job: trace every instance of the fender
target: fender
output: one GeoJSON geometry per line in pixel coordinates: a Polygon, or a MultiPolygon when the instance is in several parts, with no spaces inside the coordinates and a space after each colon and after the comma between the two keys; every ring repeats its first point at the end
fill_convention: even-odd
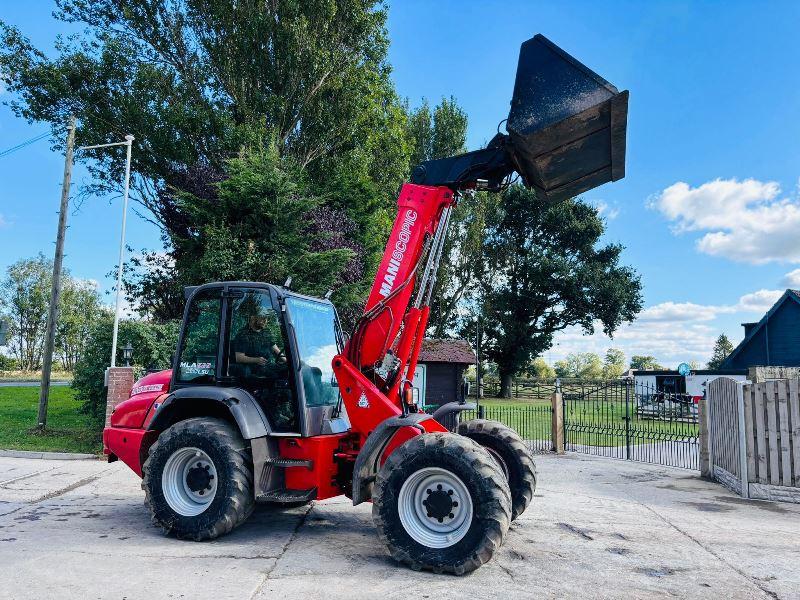
{"type": "Polygon", "coordinates": [[[261,407],[252,395],[244,389],[206,386],[194,386],[179,389],[169,394],[158,408],[151,409],[151,421],[144,424],[147,429],[160,431],[165,429],[173,423],[177,414],[186,410],[191,410],[191,404],[201,400],[217,404],[229,412],[237,424],[244,439],[252,439],[267,436],[272,432],[269,422],[261,407]]]}
{"type": "Polygon", "coordinates": [[[453,413],[468,410],[476,410],[476,403],[463,403],[454,401],[442,405],[435,410],[432,415],[433,418],[441,423],[443,422],[443,418],[453,413]]]}
{"type": "Polygon", "coordinates": [[[421,425],[422,422],[433,419],[432,415],[424,413],[412,413],[404,417],[400,416],[388,418],[381,422],[368,436],[356,459],[353,470],[352,491],[352,500],[354,506],[370,499],[372,486],[380,464],[380,460],[390,442],[397,430],[403,427],[415,427],[421,433],[427,433],[426,428],[421,425]]]}

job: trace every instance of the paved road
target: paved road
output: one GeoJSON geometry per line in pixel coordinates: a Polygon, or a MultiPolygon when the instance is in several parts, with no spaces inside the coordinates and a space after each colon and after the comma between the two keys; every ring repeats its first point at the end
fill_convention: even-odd
{"type": "MultiPolygon", "coordinates": [[[[0,387],[40,387],[41,381],[10,381],[6,380],[4,381],[0,381],[0,387]]],[[[66,381],[51,381],[51,386],[68,386],[72,382],[66,381]]]]}
{"type": "Polygon", "coordinates": [[[127,598],[257,599],[464,598],[647,598],[664,596],[710,598],[799,598],[800,590],[800,505],[745,501],[687,471],[573,454],[538,457],[540,484],[533,506],[514,524],[503,547],[492,562],[467,577],[438,576],[397,567],[387,556],[372,527],[369,506],[352,507],[344,500],[321,501],[308,508],[282,511],[261,506],[247,523],[225,538],[207,543],[182,542],[163,535],[150,524],[137,477],[123,465],[89,461],[53,461],[1,458],[0,472],[0,598],[127,598]]]}

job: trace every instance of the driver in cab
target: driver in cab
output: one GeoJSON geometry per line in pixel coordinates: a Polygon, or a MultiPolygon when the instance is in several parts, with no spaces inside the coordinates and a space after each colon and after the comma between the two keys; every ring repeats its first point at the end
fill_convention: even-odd
{"type": "Polygon", "coordinates": [[[269,318],[267,309],[261,306],[256,306],[249,316],[246,325],[242,327],[233,339],[232,346],[236,363],[245,366],[246,370],[255,375],[266,375],[281,363],[286,363],[286,357],[277,344],[271,328],[267,326],[269,318]]]}

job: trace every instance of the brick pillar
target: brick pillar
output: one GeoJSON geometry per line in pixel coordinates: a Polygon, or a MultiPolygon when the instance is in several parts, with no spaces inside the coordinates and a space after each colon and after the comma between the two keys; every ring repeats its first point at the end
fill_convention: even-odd
{"type": "Polygon", "coordinates": [[[552,414],[551,430],[552,442],[552,450],[558,454],[564,454],[565,450],[564,431],[563,411],[562,394],[558,392],[551,394],[552,414]]]}
{"type": "Polygon", "coordinates": [[[117,405],[128,398],[133,387],[134,381],[134,371],[133,367],[110,367],[107,374],[108,380],[107,401],[105,425],[109,426],[111,414],[117,405]]]}

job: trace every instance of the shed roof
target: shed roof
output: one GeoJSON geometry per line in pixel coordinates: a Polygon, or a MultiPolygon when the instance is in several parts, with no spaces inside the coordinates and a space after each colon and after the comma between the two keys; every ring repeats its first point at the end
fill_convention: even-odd
{"type": "Polygon", "coordinates": [[[423,340],[418,362],[426,363],[437,362],[444,363],[467,364],[474,364],[476,361],[476,357],[468,341],[461,339],[439,339],[427,338],[423,340]]]}

